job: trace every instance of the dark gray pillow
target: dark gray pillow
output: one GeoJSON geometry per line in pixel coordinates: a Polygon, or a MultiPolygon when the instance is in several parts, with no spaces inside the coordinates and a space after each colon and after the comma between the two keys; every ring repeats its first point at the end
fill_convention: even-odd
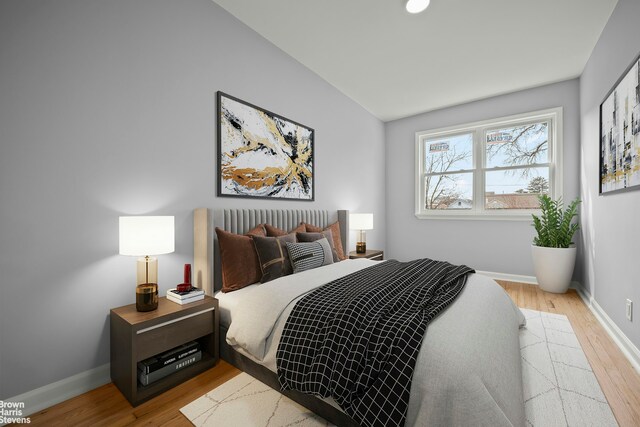
{"type": "Polygon", "coordinates": [[[331,248],[327,239],[323,238],[314,242],[286,243],[294,273],[297,273],[333,263],[333,257],[331,248]]]}
{"type": "Polygon", "coordinates": [[[311,242],[319,240],[323,238],[327,239],[332,251],[333,261],[335,263],[341,261],[336,250],[333,243],[333,233],[329,228],[320,232],[297,232],[296,235],[298,242],[311,242]]]}
{"type": "Polygon", "coordinates": [[[296,243],[296,235],[292,233],[287,235],[275,237],[266,237],[252,236],[252,238],[258,258],[262,274],[261,283],[265,283],[280,277],[293,274],[292,264],[289,258],[289,253],[286,247],[286,243],[296,243]]]}

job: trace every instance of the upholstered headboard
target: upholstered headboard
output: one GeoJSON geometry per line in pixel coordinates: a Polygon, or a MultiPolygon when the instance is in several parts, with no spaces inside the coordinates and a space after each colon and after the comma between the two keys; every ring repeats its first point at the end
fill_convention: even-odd
{"type": "Polygon", "coordinates": [[[204,289],[206,294],[211,295],[222,287],[219,249],[215,232],[215,227],[238,234],[243,234],[262,223],[266,223],[285,230],[289,230],[297,226],[301,221],[321,227],[326,227],[336,221],[340,221],[340,230],[343,247],[347,252],[349,247],[348,242],[349,233],[348,210],[329,211],[325,210],[275,210],[253,209],[237,209],[211,210],[207,208],[199,208],[194,210],[194,280],[195,286],[204,289]]]}

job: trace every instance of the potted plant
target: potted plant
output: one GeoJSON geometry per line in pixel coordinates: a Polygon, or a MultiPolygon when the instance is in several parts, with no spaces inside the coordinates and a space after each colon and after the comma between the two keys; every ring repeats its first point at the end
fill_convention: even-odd
{"type": "Polygon", "coordinates": [[[579,228],[577,221],[573,221],[577,214],[577,208],[580,201],[577,197],[565,210],[561,199],[554,201],[547,195],[539,195],[541,213],[540,217],[533,215],[533,224],[538,235],[533,240],[532,250],[534,269],[539,286],[545,291],[556,293],[565,293],[569,287],[574,269],[576,254],[576,248],[572,240],[575,233],[579,228]]]}

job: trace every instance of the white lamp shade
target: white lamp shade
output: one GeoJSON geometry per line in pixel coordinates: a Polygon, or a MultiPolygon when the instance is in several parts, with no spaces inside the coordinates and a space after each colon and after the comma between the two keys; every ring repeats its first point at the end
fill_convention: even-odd
{"type": "Polygon", "coordinates": [[[359,213],[357,214],[349,214],[349,225],[350,229],[359,230],[373,230],[373,213],[359,213]]]}
{"type": "Polygon", "coordinates": [[[119,219],[119,251],[120,255],[142,256],[165,254],[174,252],[175,248],[175,223],[174,216],[121,216],[119,219]]]}
{"type": "Polygon", "coordinates": [[[422,12],[423,11],[429,6],[430,2],[430,0],[408,0],[406,4],[406,9],[408,12],[413,14],[422,12]]]}

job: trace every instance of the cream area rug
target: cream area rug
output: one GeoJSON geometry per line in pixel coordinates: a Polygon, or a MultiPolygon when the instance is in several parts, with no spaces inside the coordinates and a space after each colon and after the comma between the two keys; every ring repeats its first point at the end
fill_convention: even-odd
{"type": "MultiPolygon", "coordinates": [[[[528,324],[520,330],[520,337],[526,421],[528,426],[539,427],[566,426],[617,426],[616,421],[566,316],[522,309],[528,324]]],[[[328,422],[293,401],[248,375],[243,372],[180,410],[195,426],[231,427],[236,426],[258,427],[295,426],[331,426],[328,422]]]]}
{"type": "Polygon", "coordinates": [[[617,422],[592,370],[567,317],[557,314],[521,309],[527,320],[526,327],[521,329],[520,336],[525,407],[525,415],[529,426],[618,426],[617,422]]]}

